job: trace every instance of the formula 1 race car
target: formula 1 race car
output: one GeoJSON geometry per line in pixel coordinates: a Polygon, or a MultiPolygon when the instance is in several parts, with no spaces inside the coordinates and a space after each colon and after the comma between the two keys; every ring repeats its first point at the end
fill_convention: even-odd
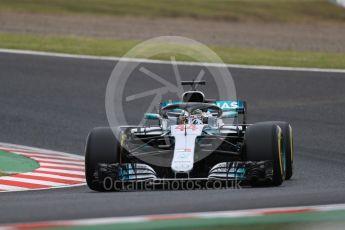
{"type": "Polygon", "coordinates": [[[195,90],[195,85],[205,85],[205,81],[184,81],[181,85],[191,85],[194,90],[183,92],[182,101],[172,102],[161,102],[158,114],[144,114],[146,119],[158,121],[158,125],[109,127],[100,127],[92,130],[87,139],[85,158],[85,169],[87,184],[89,188],[96,191],[117,190],[122,190],[124,185],[145,183],[145,185],[163,185],[170,182],[199,182],[203,186],[210,182],[220,182],[239,181],[252,186],[278,186],[293,176],[293,151],[292,128],[287,122],[275,121],[260,122],[251,125],[246,123],[246,102],[239,100],[234,101],[208,100],[202,92],[195,90]],[[224,120],[232,120],[231,124],[224,124],[224,120]]]}

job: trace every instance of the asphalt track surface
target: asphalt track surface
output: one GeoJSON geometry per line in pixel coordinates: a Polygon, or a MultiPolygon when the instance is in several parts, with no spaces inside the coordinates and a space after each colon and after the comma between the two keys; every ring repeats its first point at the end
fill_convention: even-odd
{"type": "MultiPolygon", "coordinates": [[[[246,188],[239,190],[156,191],[138,192],[98,193],[90,191],[86,186],[73,188],[37,191],[6,193],[0,194],[0,223],[6,223],[47,220],[103,217],[202,211],[229,210],[285,206],[328,204],[333,203],[345,203],[345,153],[344,149],[345,109],[345,73],[323,73],[299,71],[257,70],[230,69],[236,84],[238,97],[247,100],[249,105],[249,122],[268,120],[285,120],[291,122],[294,132],[295,154],[295,173],[293,179],[276,188],[246,188]]],[[[92,127],[107,125],[104,103],[105,90],[107,82],[115,62],[0,53],[0,141],[68,152],[82,155],[87,134],[92,127]]],[[[148,68],[159,72],[164,76],[169,76],[171,66],[163,64],[144,64],[148,68]]],[[[201,67],[180,67],[185,69],[184,74],[191,76],[198,72],[201,67]]],[[[214,91],[211,84],[206,90],[206,94],[214,91]]],[[[144,81],[131,88],[146,86],[144,81]]]]}

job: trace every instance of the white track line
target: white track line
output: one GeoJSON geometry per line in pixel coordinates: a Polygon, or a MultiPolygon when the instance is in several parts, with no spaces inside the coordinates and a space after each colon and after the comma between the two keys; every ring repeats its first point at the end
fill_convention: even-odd
{"type": "Polygon", "coordinates": [[[80,165],[82,166],[70,165],[67,164],[65,165],[50,163],[40,163],[41,166],[48,166],[57,167],[74,169],[80,169],[84,170],[84,166],[80,165]]]}
{"type": "Polygon", "coordinates": [[[30,189],[16,186],[4,185],[0,184],[0,188],[1,190],[12,191],[25,191],[30,189]]]}
{"type": "MultiPolygon", "coordinates": [[[[24,151],[9,149],[9,151],[14,151],[19,154],[23,154],[24,156],[24,154],[28,155],[37,156],[35,155],[50,157],[56,157],[66,159],[66,158],[71,159],[71,157],[64,156],[60,154],[50,153],[40,153],[28,151],[24,151]]],[[[80,161],[80,157],[76,157],[75,159],[79,159],[80,161]]]]}
{"type": "Polygon", "coordinates": [[[73,178],[85,179],[85,175],[77,175],[69,173],[65,173],[53,172],[42,170],[36,169],[38,170],[36,170],[32,173],[38,173],[49,174],[61,176],[65,176],[73,178]]]}
{"type": "Polygon", "coordinates": [[[76,162],[62,161],[64,162],[57,161],[59,162],[52,161],[48,159],[44,159],[46,160],[40,160],[40,163],[51,163],[61,165],[68,165],[83,166],[84,168],[84,162],[76,162]]]}
{"type": "Polygon", "coordinates": [[[83,166],[84,164],[83,162],[79,162],[64,160],[57,160],[49,159],[38,157],[29,157],[31,158],[38,161],[48,161],[52,163],[64,163],[69,164],[67,163],[72,163],[83,166]]]}
{"type": "Polygon", "coordinates": [[[36,176],[47,177],[55,179],[60,179],[74,181],[85,182],[85,179],[73,177],[61,176],[52,174],[44,173],[33,172],[29,173],[26,173],[22,175],[36,176]]]}
{"type": "Polygon", "coordinates": [[[42,167],[41,166],[40,168],[36,170],[40,170],[50,172],[63,173],[67,173],[77,175],[85,175],[85,173],[80,171],[66,170],[58,169],[54,169],[42,167]]]}
{"type": "Polygon", "coordinates": [[[13,181],[18,182],[22,182],[27,183],[40,185],[53,186],[63,186],[67,184],[65,184],[59,183],[47,181],[32,179],[20,178],[8,176],[5,176],[0,178],[0,183],[3,180],[13,181]]]}
{"type": "Polygon", "coordinates": [[[74,158],[76,158],[82,160],[83,158],[84,157],[74,154],[68,153],[51,150],[44,149],[40,148],[31,147],[22,145],[5,143],[1,142],[0,143],[0,149],[10,149],[14,151],[19,151],[23,150],[27,151],[40,152],[48,154],[60,154],[63,156],[68,156],[74,158]]]}
{"type": "MultiPolygon", "coordinates": [[[[1,193],[7,193],[16,192],[20,192],[25,191],[23,192],[30,191],[37,191],[44,190],[57,189],[61,189],[74,187],[78,187],[86,185],[86,183],[81,183],[79,184],[72,184],[74,185],[67,184],[63,186],[56,187],[40,188],[31,189],[19,190],[13,190],[5,191],[1,191],[1,193]]],[[[0,230],[2,230],[1,227],[0,230]]]]}
{"type": "Polygon", "coordinates": [[[65,160],[74,162],[78,162],[83,163],[84,161],[79,158],[73,158],[58,156],[46,154],[32,153],[25,153],[18,151],[13,151],[7,150],[9,151],[19,155],[30,157],[30,158],[35,157],[49,160],[50,159],[65,160]]]}
{"type": "Polygon", "coordinates": [[[80,159],[81,156],[77,155],[72,155],[74,156],[68,155],[66,156],[65,154],[59,153],[53,151],[49,152],[48,150],[43,151],[40,149],[38,149],[35,151],[31,149],[27,149],[9,148],[5,148],[1,146],[1,144],[5,144],[0,142],[0,150],[12,152],[17,152],[21,154],[29,154],[38,155],[36,154],[47,156],[62,157],[66,157],[71,158],[80,159]]]}
{"type": "MultiPolygon", "coordinates": [[[[97,56],[83,55],[79,55],[60,53],[47,52],[24,50],[0,49],[0,53],[8,53],[17,54],[32,55],[45,56],[63,58],[85,59],[94,60],[101,60],[118,61],[120,60],[128,62],[134,62],[158,64],[171,64],[171,61],[156,60],[152,60],[136,58],[123,58],[115,57],[97,56]]],[[[266,66],[254,65],[227,64],[215,63],[188,62],[187,62],[176,61],[177,65],[198,66],[221,67],[233,68],[248,69],[268,70],[289,71],[300,71],[315,72],[338,73],[345,73],[345,69],[331,69],[313,68],[291,67],[266,66]]]]}

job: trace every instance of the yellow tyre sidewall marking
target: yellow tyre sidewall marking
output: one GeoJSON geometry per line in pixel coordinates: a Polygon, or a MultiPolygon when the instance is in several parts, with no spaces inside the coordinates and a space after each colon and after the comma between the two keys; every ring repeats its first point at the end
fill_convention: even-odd
{"type": "Polygon", "coordinates": [[[282,131],[280,127],[278,127],[278,151],[279,165],[281,174],[284,179],[284,172],[283,168],[282,155],[281,146],[282,134],[281,136],[282,131]]]}
{"type": "Polygon", "coordinates": [[[120,134],[120,157],[119,161],[121,165],[122,163],[122,161],[123,147],[127,137],[125,134],[120,134]]]}
{"type": "Polygon", "coordinates": [[[290,136],[290,150],[291,158],[291,162],[293,162],[293,141],[292,137],[293,139],[292,132],[292,128],[289,124],[290,136]]]}

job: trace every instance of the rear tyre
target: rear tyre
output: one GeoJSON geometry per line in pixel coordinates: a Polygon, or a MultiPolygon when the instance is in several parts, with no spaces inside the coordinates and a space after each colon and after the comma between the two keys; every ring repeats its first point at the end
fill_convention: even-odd
{"type": "Polygon", "coordinates": [[[95,172],[99,163],[105,163],[109,164],[118,163],[119,161],[121,146],[118,140],[114,135],[113,129],[106,127],[101,127],[91,130],[88,136],[87,141],[85,153],[85,173],[87,184],[89,188],[95,191],[106,191],[101,182],[100,184],[96,177],[95,172]]]}
{"type": "MultiPolygon", "coordinates": [[[[263,161],[268,160],[272,161],[273,172],[272,179],[268,184],[270,185],[277,186],[281,185],[284,180],[283,157],[283,145],[282,132],[281,128],[277,125],[273,123],[267,123],[263,122],[254,124],[248,127],[245,134],[245,143],[246,159],[249,161],[263,161]]],[[[257,181],[252,181],[252,185],[257,185],[257,181]]]]}

